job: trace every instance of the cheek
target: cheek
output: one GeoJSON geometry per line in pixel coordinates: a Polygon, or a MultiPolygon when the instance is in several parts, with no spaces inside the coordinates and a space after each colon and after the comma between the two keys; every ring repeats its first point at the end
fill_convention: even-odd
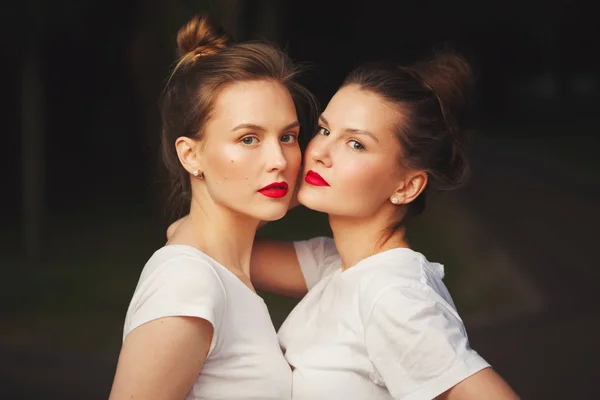
{"type": "Polygon", "coordinates": [[[296,174],[302,161],[302,155],[300,150],[298,146],[292,147],[288,147],[290,148],[284,149],[283,153],[285,158],[288,165],[288,169],[292,172],[296,174]]]}
{"type": "Polygon", "coordinates": [[[217,149],[211,149],[208,153],[208,164],[207,169],[209,169],[213,178],[216,178],[220,180],[233,180],[244,179],[248,171],[252,164],[248,152],[236,145],[224,145],[226,146],[221,146],[217,149]]]}
{"type": "Polygon", "coordinates": [[[344,188],[349,191],[360,193],[362,198],[370,193],[379,192],[381,187],[387,177],[386,168],[382,165],[374,160],[367,158],[353,157],[353,159],[344,162],[343,170],[338,171],[338,175],[344,188]]]}

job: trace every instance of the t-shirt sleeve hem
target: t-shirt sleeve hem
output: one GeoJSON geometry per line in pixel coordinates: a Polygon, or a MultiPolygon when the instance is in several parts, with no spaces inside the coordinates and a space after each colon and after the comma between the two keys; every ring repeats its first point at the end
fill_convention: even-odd
{"type": "Polygon", "coordinates": [[[486,362],[483,358],[475,353],[468,358],[451,368],[450,370],[434,379],[423,384],[423,388],[415,392],[407,394],[396,398],[404,400],[418,400],[433,399],[440,395],[467,378],[479,371],[490,367],[490,364],[486,362]]]}
{"type": "Polygon", "coordinates": [[[191,308],[181,308],[174,310],[153,310],[154,312],[141,315],[134,315],[129,329],[124,338],[125,339],[127,335],[137,328],[147,323],[161,318],[174,317],[191,317],[203,319],[209,322],[213,328],[213,333],[208,355],[213,351],[217,344],[218,330],[213,310],[206,307],[195,307],[191,308]]]}

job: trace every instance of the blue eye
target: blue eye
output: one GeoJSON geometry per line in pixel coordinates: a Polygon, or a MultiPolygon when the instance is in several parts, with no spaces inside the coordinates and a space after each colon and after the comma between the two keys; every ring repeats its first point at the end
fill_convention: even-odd
{"type": "Polygon", "coordinates": [[[258,143],[258,138],[254,136],[248,136],[241,139],[241,142],[246,145],[250,145],[258,143]]]}
{"type": "Polygon", "coordinates": [[[359,142],[355,140],[350,140],[348,143],[348,144],[352,149],[356,150],[361,151],[365,150],[365,147],[359,142]]]}
{"type": "Polygon", "coordinates": [[[291,134],[286,134],[281,137],[281,141],[285,143],[294,143],[297,141],[297,137],[295,135],[291,134]]]}
{"type": "Polygon", "coordinates": [[[321,126],[318,126],[317,133],[318,134],[325,136],[329,136],[330,132],[325,128],[321,126]]]}

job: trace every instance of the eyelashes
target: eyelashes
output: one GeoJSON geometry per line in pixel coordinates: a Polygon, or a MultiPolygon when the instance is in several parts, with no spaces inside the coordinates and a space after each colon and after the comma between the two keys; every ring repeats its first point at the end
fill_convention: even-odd
{"type": "MultiPolygon", "coordinates": [[[[240,139],[240,141],[242,144],[250,146],[250,145],[254,145],[259,144],[260,140],[257,136],[253,135],[249,135],[251,136],[246,136],[240,139]]],[[[286,144],[292,144],[297,143],[298,139],[297,135],[296,134],[288,133],[289,134],[285,134],[280,137],[280,141],[286,144]]]]}
{"type": "Polygon", "coordinates": [[[329,136],[330,132],[325,128],[321,126],[318,126],[317,128],[317,132],[315,133],[325,136],[329,136]]]}
{"type": "MultiPolygon", "coordinates": [[[[355,139],[351,139],[345,144],[348,146],[352,149],[358,151],[366,151],[365,147],[362,143],[355,139]]],[[[326,137],[330,135],[330,131],[326,128],[322,126],[318,126],[317,129],[316,134],[319,135],[326,136],[326,137]]]]}

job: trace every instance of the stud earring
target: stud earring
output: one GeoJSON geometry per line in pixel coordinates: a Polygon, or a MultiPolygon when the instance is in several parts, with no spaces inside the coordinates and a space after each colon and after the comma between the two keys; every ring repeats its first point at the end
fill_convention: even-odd
{"type": "Polygon", "coordinates": [[[194,176],[199,178],[200,179],[204,179],[204,175],[203,172],[201,172],[197,169],[193,171],[193,174],[194,176]]]}
{"type": "Polygon", "coordinates": [[[397,204],[399,203],[399,199],[395,197],[393,197],[392,196],[391,201],[393,204],[397,204]]]}

